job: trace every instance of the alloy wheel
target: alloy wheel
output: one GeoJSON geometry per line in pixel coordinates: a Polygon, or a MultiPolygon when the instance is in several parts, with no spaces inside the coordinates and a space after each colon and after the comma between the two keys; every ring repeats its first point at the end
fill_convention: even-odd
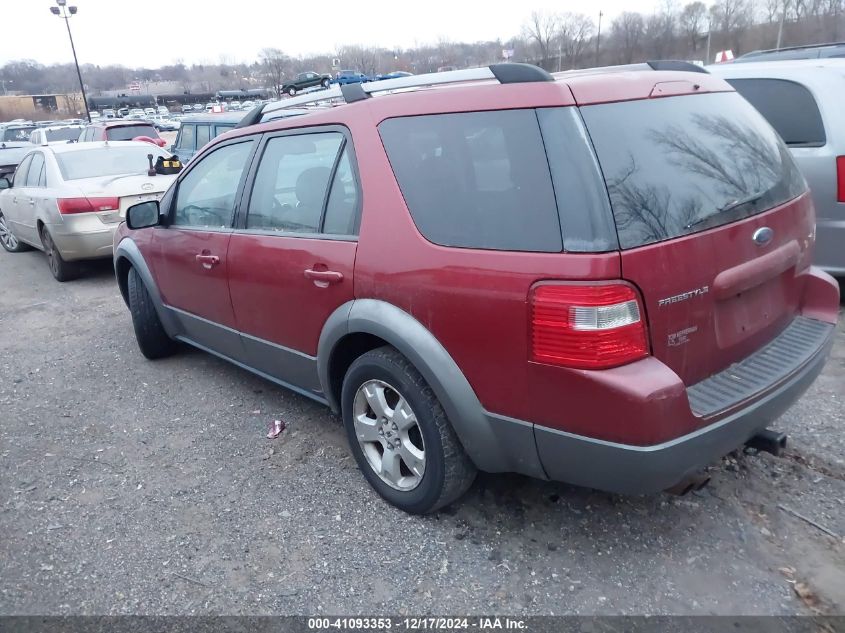
{"type": "Polygon", "coordinates": [[[18,245],[18,241],[8,228],[4,216],[0,213],[0,241],[4,246],[10,250],[14,250],[18,245]]]}
{"type": "Polygon", "coordinates": [[[392,386],[380,380],[369,380],[358,388],[353,401],[353,420],[356,437],[369,465],[380,478],[392,488],[403,491],[411,491],[419,485],[425,472],[425,447],[417,418],[407,400],[392,386]]]}
{"type": "Polygon", "coordinates": [[[59,275],[59,263],[57,259],[57,254],[55,250],[55,246],[49,233],[47,230],[42,230],[42,239],[45,249],[45,253],[47,257],[49,266],[54,275],[59,275]]]}

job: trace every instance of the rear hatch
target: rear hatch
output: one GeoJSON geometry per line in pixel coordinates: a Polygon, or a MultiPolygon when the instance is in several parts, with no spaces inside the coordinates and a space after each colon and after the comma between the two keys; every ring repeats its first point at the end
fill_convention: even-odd
{"type": "Polygon", "coordinates": [[[736,93],[712,93],[593,105],[581,108],[607,184],[620,243],[622,276],[640,289],[647,314],[653,355],[675,371],[690,386],[754,352],[781,332],[797,314],[804,281],[798,273],[810,264],[815,218],[805,183],[783,142],[759,114],[736,93]]]}

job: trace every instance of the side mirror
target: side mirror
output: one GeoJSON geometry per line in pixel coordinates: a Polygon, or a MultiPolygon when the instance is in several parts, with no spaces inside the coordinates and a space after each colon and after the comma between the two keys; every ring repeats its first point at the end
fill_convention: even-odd
{"type": "Polygon", "coordinates": [[[152,227],[160,224],[160,207],[158,201],[146,201],[132,206],[128,208],[126,216],[127,227],[133,230],[152,227]]]}
{"type": "Polygon", "coordinates": [[[8,189],[12,187],[12,183],[10,179],[6,177],[0,177],[0,190],[8,189]]]}

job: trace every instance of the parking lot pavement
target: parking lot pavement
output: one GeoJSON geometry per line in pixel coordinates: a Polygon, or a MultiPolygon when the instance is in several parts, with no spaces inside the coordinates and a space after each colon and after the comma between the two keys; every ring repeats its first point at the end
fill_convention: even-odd
{"type": "Polygon", "coordinates": [[[805,398],[776,425],[794,438],[787,456],[735,455],[712,468],[712,486],[686,497],[657,496],[628,498],[515,476],[483,475],[461,502],[435,516],[411,517],[383,503],[359,475],[337,419],[322,407],[205,354],[188,350],[159,363],[145,360],[137,350],[128,313],[119,296],[108,262],[93,267],[80,281],[55,283],[40,253],[0,254],[0,561],[0,614],[248,613],[443,614],[695,613],[778,614],[845,611],[845,441],[844,437],[845,335],[841,322],[832,360],[805,398]],[[289,424],[278,439],[266,440],[267,422],[280,417],[289,424]],[[779,503],[841,536],[834,538],[779,507],[779,503]]]}

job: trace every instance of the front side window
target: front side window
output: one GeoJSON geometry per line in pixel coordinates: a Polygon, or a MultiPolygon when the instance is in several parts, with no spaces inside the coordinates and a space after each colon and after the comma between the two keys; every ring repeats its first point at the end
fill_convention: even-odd
{"type": "Polygon", "coordinates": [[[32,155],[29,155],[19,164],[15,172],[14,181],[14,187],[19,188],[25,186],[29,167],[32,161],[32,155]]]}
{"type": "Polygon", "coordinates": [[[40,153],[34,154],[28,171],[28,175],[26,181],[26,187],[35,187],[39,186],[39,181],[41,177],[41,173],[44,168],[44,156],[40,153]]]}
{"type": "Polygon", "coordinates": [[[178,149],[187,150],[195,150],[195,126],[184,124],[181,128],[179,140],[178,149]]]}
{"type": "Polygon", "coordinates": [[[379,125],[380,134],[399,185],[417,228],[429,241],[446,246],[488,249],[545,252],[561,252],[563,244],[555,196],[537,116],[533,110],[498,111],[429,115],[389,119],[379,125]]]}
{"type": "Polygon", "coordinates": [[[196,139],[197,149],[200,149],[206,145],[210,140],[210,127],[209,123],[204,125],[198,125],[196,129],[196,139]]]}
{"type": "Polygon", "coordinates": [[[107,134],[108,140],[119,141],[131,140],[137,137],[142,136],[148,137],[153,139],[158,138],[158,134],[153,126],[148,124],[133,125],[113,127],[108,129],[107,134]]]}
{"type": "Polygon", "coordinates": [[[321,133],[276,137],[268,141],[257,172],[248,210],[247,228],[287,232],[319,233],[327,192],[339,151],[344,143],[344,135],[338,132],[321,133]]]}
{"type": "Polygon", "coordinates": [[[201,158],[179,183],[177,192],[172,225],[213,228],[225,228],[231,226],[236,198],[240,182],[252,149],[253,140],[224,146],[201,158]]]}

